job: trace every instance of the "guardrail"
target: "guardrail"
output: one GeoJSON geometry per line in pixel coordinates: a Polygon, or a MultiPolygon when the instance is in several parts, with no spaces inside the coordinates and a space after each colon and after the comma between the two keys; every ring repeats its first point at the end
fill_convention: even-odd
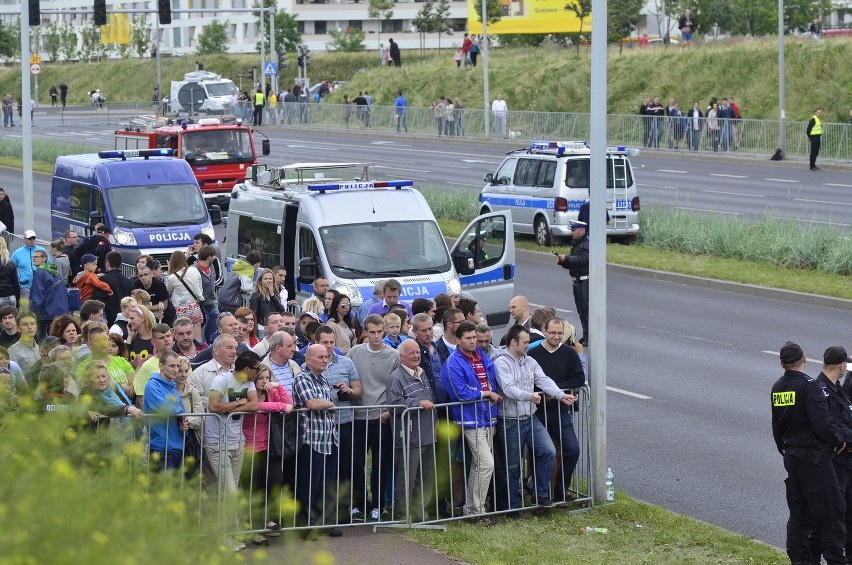
{"type": "MultiPolygon", "coordinates": [[[[125,445],[142,441],[146,463],[140,471],[148,475],[168,471],[176,476],[190,503],[202,514],[206,502],[217,501],[216,514],[224,534],[241,534],[356,526],[367,522],[375,527],[440,527],[450,520],[476,519],[548,506],[570,506],[569,512],[584,512],[594,506],[590,453],[589,394],[583,388],[577,408],[563,407],[555,414],[546,414],[547,403],[539,404],[540,414],[522,421],[501,416],[490,431],[495,464],[486,484],[476,482],[481,470],[473,453],[479,448],[451,420],[450,409],[473,402],[438,404],[431,410],[383,405],[331,408],[321,413],[300,408],[289,414],[266,412],[219,414],[189,412],[174,418],[148,414],[138,421],[128,417],[99,420],[98,432],[110,434],[108,441],[118,453],[126,453],[125,445]],[[330,414],[334,422],[335,445],[326,456],[301,441],[303,426],[312,434],[319,421],[330,414]],[[466,503],[470,511],[473,489],[488,496],[482,499],[484,513],[467,512],[459,508],[466,503]],[[181,450],[157,451],[150,447],[151,426],[159,426],[158,440],[165,446],[179,445],[181,450]],[[548,434],[532,441],[532,420],[543,422],[548,434]],[[574,466],[573,473],[549,469],[555,460],[574,466]],[[186,433],[177,431],[185,419],[190,427],[186,433]],[[430,420],[435,426],[435,436],[429,426],[416,425],[430,420]],[[236,440],[233,425],[243,428],[236,440]],[[378,417],[383,412],[389,413],[389,418],[378,417]],[[300,504],[293,504],[293,493],[300,504]]],[[[199,515],[198,523],[208,518],[199,515]]]]}

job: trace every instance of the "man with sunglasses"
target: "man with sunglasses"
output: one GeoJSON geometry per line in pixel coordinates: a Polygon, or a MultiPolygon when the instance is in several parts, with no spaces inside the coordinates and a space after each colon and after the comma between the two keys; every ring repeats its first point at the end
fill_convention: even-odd
{"type": "Polygon", "coordinates": [[[458,340],[455,333],[459,325],[466,320],[464,313],[460,309],[454,308],[450,308],[446,310],[442,319],[442,324],[444,328],[444,334],[435,343],[442,366],[450,355],[456,350],[458,344],[458,340]]]}
{"type": "Polygon", "coordinates": [[[32,287],[33,279],[33,271],[35,267],[33,261],[33,255],[39,252],[47,254],[46,250],[42,247],[36,244],[36,233],[32,230],[26,230],[24,234],[24,245],[13,253],[10,258],[11,262],[17,267],[19,283],[21,288],[20,299],[21,310],[24,311],[28,310],[29,304],[29,298],[32,287]]]}

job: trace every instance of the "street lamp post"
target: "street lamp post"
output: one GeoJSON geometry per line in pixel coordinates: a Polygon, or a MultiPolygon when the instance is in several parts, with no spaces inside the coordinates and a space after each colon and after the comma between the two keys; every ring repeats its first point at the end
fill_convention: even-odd
{"type": "Polygon", "coordinates": [[[784,41],[784,5],[783,0],[778,0],[778,53],[779,93],[779,109],[780,113],[779,126],[779,148],[781,149],[782,155],[786,155],[786,124],[785,101],[785,64],[784,41]]]}

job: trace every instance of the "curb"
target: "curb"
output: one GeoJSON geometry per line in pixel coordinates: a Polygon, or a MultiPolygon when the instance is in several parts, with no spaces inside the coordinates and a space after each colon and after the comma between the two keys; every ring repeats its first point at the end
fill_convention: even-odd
{"type": "Polygon", "coordinates": [[[829,308],[852,311],[852,300],[760,286],[736,282],[712,279],[690,275],[666,272],[637,267],[618,265],[607,263],[608,271],[632,275],[650,279],[689,285],[712,289],[730,291],[753,296],[776,299],[829,308]]]}

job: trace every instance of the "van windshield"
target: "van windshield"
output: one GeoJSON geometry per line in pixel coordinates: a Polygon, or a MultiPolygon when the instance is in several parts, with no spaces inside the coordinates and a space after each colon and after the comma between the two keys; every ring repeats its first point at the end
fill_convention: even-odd
{"type": "Polygon", "coordinates": [[[109,207],[117,226],[131,227],[142,226],[176,226],[205,224],[208,219],[207,208],[197,185],[184,184],[157,185],[114,187],[107,192],[109,207]]]}
{"type": "Polygon", "coordinates": [[[236,90],[238,89],[232,81],[223,81],[221,82],[205,82],[204,84],[209,97],[226,97],[236,90]]]}
{"type": "Polygon", "coordinates": [[[331,270],[338,276],[346,278],[358,278],[376,276],[399,276],[442,273],[450,270],[450,260],[442,234],[434,221],[413,221],[363,223],[324,227],[319,230],[331,270]]]}
{"type": "Polygon", "coordinates": [[[233,163],[254,163],[254,155],[248,132],[240,129],[222,129],[215,130],[187,131],[181,135],[182,142],[181,155],[192,164],[233,163]]]}

